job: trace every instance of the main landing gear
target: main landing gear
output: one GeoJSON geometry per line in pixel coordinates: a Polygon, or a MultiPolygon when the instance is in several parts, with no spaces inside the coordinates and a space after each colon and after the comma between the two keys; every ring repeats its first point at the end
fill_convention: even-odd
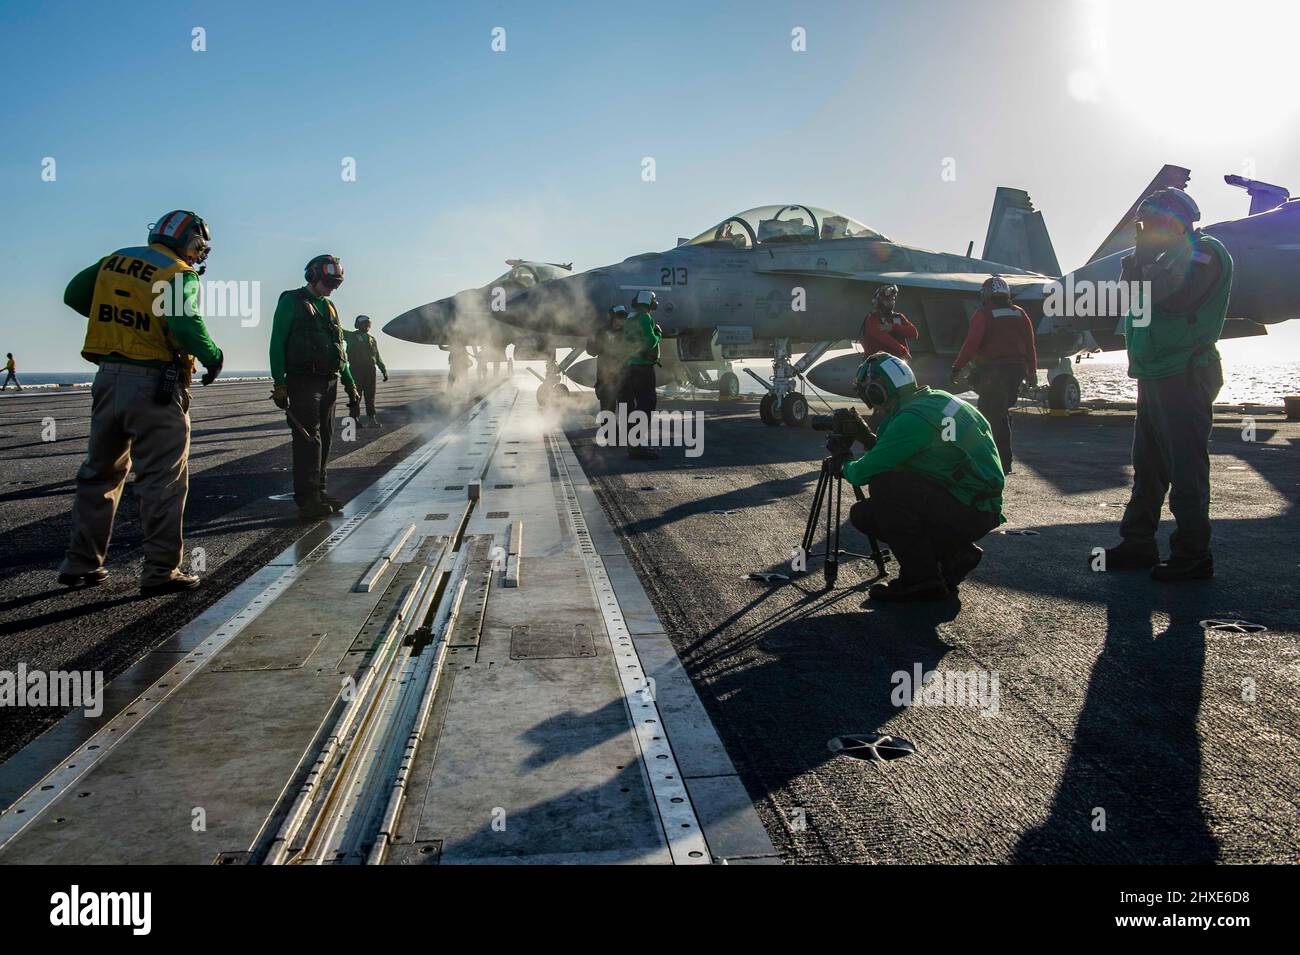
{"type": "Polygon", "coordinates": [[[750,369],[743,369],[768,391],[760,401],[759,415],[762,422],[768,426],[786,425],[792,427],[803,427],[807,422],[809,415],[809,406],[805,395],[796,389],[805,371],[818,361],[833,342],[818,342],[795,364],[789,360],[789,339],[779,339],[774,344],[773,373],[769,381],[765,381],[750,369]]]}
{"type": "Polygon", "coordinates": [[[1075,411],[1081,406],[1081,390],[1078,380],[1072,373],[1072,366],[1070,358],[1066,357],[1060,359],[1057,365],[1048,372],[1048,408],[1054,410],[1075,411]]]}
{"type": "Polygon", "coordinates": [[[1046,386],[1033,385],[1025,390],[1026,396],[1040,401],[1045,399],[1049,410],[1061,412],[1073,412],[1081,407],[1081,390],[1078,380],[1072,373],[1072,360],[1068,357],[1062,357],[1048,373],[1046,386]]]}

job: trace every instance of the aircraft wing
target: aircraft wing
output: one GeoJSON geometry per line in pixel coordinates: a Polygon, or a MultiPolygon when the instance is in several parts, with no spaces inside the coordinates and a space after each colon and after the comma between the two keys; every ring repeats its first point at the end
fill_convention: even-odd
{"type": "MultiPolygon", "coordinates": [[[[881,285],[893,284],[903,288],[916,288],[942,290],[964,293],[978,293],[983,283],[994,273],[949,273],[908,271],[900,272],[850,272],[821,269],[802,269],[779,268],[775,269],[756,269],[755,274],[783,275],[832,278],[881,285]]],[[[1044,275],[1000,274],[1013,290],[1040,289],[1055,280],[1044,275]]]]}

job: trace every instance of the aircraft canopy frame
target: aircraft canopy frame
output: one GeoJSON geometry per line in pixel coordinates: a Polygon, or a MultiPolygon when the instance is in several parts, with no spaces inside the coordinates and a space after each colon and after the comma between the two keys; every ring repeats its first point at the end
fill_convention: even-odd
{"type": "Polygon", "coordinates": [[[731,247],[739,250],[768,245],[847,239],[862,239],[888,241],[887,237],[852,218],[830,210],[798,204],[760,206],[732,215],[685,243],[689,245],[731,247]]]}

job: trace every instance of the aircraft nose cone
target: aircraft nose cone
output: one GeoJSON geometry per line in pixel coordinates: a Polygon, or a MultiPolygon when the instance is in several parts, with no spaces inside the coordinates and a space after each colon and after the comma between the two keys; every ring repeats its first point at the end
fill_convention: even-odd
{"type": "Polygon", "coordinates": [[[409,310],[392,319],[383,326],[384,333],[400,340],[423,344],[440,343],[449,318],[448,312],[439,301],[409,310]]]}

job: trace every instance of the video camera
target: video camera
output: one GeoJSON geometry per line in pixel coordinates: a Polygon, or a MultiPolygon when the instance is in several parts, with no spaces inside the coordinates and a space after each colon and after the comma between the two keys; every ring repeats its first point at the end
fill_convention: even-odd
{"type": "MultiPolygon", "coordinates": [[[[864,555],[841,550],[838,542],[841,523],[842,482],[841,467],[844,460],[852,457],[852,449],[855,442],[863,444],[868,452],[876,445],[876,436],[855,408],[841,408],[828,415],[811,416],[812,429],[829,433],[826,444],[829,456],[824,459],[801,543],[802,553],[811,556],[814,537],[824,515],[826,541],[823,555],[825,561],[823,570],[826,587],[833,587],[837,577],[840,556],[870,557],[876,564],[878,580],[885,575],[885,562],[890,559],[887,551],[882,551],[874,537],[867,535],[871,550],[870,554],[864,555]]],[[[852,493],[860,501],[865,499],[863,491],[855,486],[852,493]]]]}
{"type": "Polygon", "coordinates": [[[866,450],[870,450],[876,444],[876,436],[855,408],[841,408],[828,415],[815,415],[810,418],[811,427],[815,430],[830,433],[826,445],[828,452],[832,455],[839,455],[851,452],[854,442],[863,444],[866,450]]]}

